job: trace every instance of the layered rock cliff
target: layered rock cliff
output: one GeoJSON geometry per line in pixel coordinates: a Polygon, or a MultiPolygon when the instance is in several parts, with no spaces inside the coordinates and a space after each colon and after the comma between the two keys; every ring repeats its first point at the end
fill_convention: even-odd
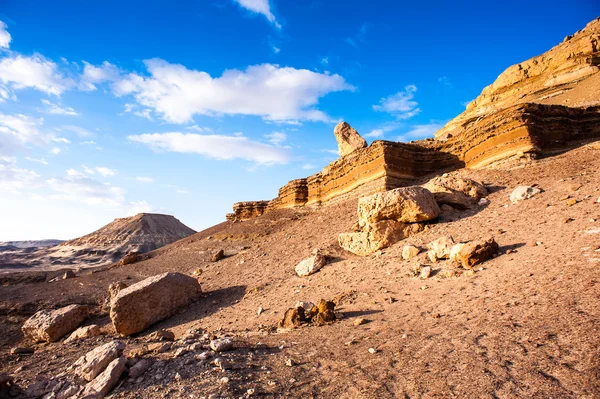
{"type": "Polygon", "coordinates": [[[544,54],[508,68],[469,105],[466,110],[434,134],[436,138],[407,143],[376,141],[366,148],[364,139],[346,122],[339,123],[334,130],[341,157],[327,166],[320,172],[306,178],[291,181],[280,189],[278,197],[270,201],[242,202],[234,205],[234,212],[227,215],[228,220],[245,220],[275,209],[317,205],[333,202],[352,196],[362,196],[413,184],[415,180],[429,174],[462,167],[475,168],[488,167],[508,159],[521,158],[529,159],[565,150],[587,140],[600,139],[600,18],[590,22],[587,26],[544,54]]]}

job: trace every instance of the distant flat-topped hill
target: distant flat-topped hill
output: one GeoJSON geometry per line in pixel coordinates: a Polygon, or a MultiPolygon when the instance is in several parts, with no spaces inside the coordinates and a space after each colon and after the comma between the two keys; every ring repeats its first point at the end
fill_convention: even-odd
{"type": "Polygon", "coordinates": [[[34,240],[12,241],[0,242],[0,248],[6,247],[19,248],[23,248],[46,247],[50,247],[55,246],[65,241],[64,240],[50,239],[46,239],[42,240],[34,240]]]}
{"type": "Polygon", "coordinates": [[[117,261],[124,255],[128,253],[142,253],[149,252],[195,233],[196,232],[171,215],[141,213],[131,217],[120,218],[87,235],[71,240],[63,242],[53,247],[36,250],[32,248],[20,248],[15,245],[7,246],[4,251],[0,252],[0,268],[8,268],[15,269],[36,267],[40,268],[88,267],[109,264],[117,261]]]}

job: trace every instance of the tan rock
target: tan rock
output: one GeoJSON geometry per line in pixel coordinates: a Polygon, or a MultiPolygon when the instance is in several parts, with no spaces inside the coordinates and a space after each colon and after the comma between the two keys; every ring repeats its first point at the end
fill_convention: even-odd
{"type": "Polygon", "coordinates": [[[87,381],[91,381],[95,378],[113,361],[121,355],[125,347],[125,343],[121,341],[112,341],[95,348],[81,357],[73,364],[74,372],[87,381]]]}
{"type": "Polygon", "coordinates": [[[149,341],[174,341],[175,339],[175,334],[171,331],[163,329],[154,332],[150,334],[147,338],[149,341]]]}
{"type": "Polygon", "coordinates": [[[517,203],[517,202],[529,199],[541,193],[540,189],[536,187],[524,186],[519,186],[514,189],[510,196],[510,201],[513,203],[517,203]]]}
{"type": "Polygon", "coordinates": [[[297,307],[295,308],[290,308],[284,313],[284,317],[279,323],[279,328],[286,328],[291,329],[299,327],[302,323],[306,321],[303,307],[297,307]]]}
{"type": "Polygon", "coordinates": [[[342,157],[358,149],[362,148],[367,147],[367,143],[359,134],[359,133],[346,122],[341,122],[336,125],[334,129],[334,133],[336,140],[338,144],[338,154],[342,157]]]}
{"type": "Polygon", "coordinates": [[[121,281],[117,281],[110,284],[108,290],[110,299],[112,299],[116,297],[119,292],[123,289],[128,287],[129,286],[125,283],[121,281]]]}
{"type": "Polygon", "coordinates": [[[469,269],[476,265],[485,261],[491,258],[498,253],[499,247],[493,237],[484,240],[472,241],[465,244],[455,256],[455,260],[461,264],[465,269],[469,269]]]}
{"type": "Polygon", "coordinates": [[[65,343],[75,341],[84,338],[93,337],[101,335],[101,331],[98,325],[93,324],[87,326],[81,327],[72,332],[70,336],[65,340],[65,343]]]}
{"type": "Polygon", "coordinates": [[[295,268],[295,270],[298,276],[303,277],[308,276],[315,273],[323,267],[326,263],[326,257],[318,253],[310,257],[301,261],[295,268]]]}
{"type": "Polygon", "coordinates": [[[377,222],[385,220],[393,220],[398,222],[409,223],[421,222],[435,219],[440,214],[440,210],[432,193],[428,190],[424,188],[416,186],[403,187],[378,193],[368,196],[360,198],[358,204],[358,216],[359,226],[363,228],[368,225],[372,225],[377,222]]]}
{"type": "Polygon", "coordinates": [[[405,261],[406,260],[413,258],[419,254],[421,250],[417,247],[413,245],[405,245],[403,248],[402,253],[402,257],[405,261]]]}
{"type": "Polygon", "coordinates": [[[84,321],[88,314],[88,307],[74,304],[55,310],[43,310],[39,311],[26,321],[22,327],[25,337],[37,342],[45,341],[49,342],[53,342],[58,340],[68,333],[74,330],[80,324],[84,321]]]}
{"type": "Polygon", "coordinates": [[[423,230],[423,225],[419,223],[408,224],[389,220],[384,220],[367,226],[365,231],[354,233],[343,233],[339,235],[338,240],[339,245],[345,250],[360,256],[365,256],[390,246],[397,242],[417,233],[423,230]]]}
{"type": "Polygon", "coordinates": [[[178,273],[164,273],[159,275],[148,278],[120,291],[111,303],[110,316],[116,331],[122,336],[126,336],[142,331],[151,325],[172,315],[180,308],[198,299],[201,293],[200,285],[195,278],[178,273]]]}
{"type": "Polygon", "coordinates": [[[125,370],[127,361],[125,357],[120,357],[115,359],[107,366],[105,370],[92,381],[86,385],[81,395],[82,399],[95,399],[102,398],[108,394],[117,384],[121,376],[125,370]]]}
{"type": "Polygon", "coordinates": [[[436,201],[440,206],[444,204],[459,209],[469,209],[475,206],[481,198],[485,197],[488,193],[486,188],[480,183],[475,180],[445,175],[434,178],[422,186],[432,192],[436,201]]]}
{"type": "Polygon", "coordinates": [[[151,361],[148,359],[141,359],[134,365],[130,368],[128,372],[128,376],[131,378],[136,379],[141,376],[141,375],[147,371],[151,364],[151,361]]]}
{"type": "Polygon", "coordinates": [[[445,236],[437,239],[428,244],[429,249],[428,254],[429,258],[434,262],[440,259],[449,259],[451,252],[451,250],[455,243],[451,236],[445,236]]]}
{"type": "Polygon", "coordinates": [[[318,326],[326,324],[336,320],[335,309],[335,303],[331,301],[328,301],[321,299],[317,306],[318,312],[312,319],[313,323],[318,326]]]}
{"type": "Polygon", "coordinates": [[[212,262],[217,262],[225,257],[224,251],[223,249],[219,249],[212,257],[212,262]]]}
{"type": "Polygon", "coordinates": [[[124,256],[121,259],[119,263],[122,265],[126,265],[136,263],[139,259],[139,257],[137,253],[129,253],[124,256]]]}

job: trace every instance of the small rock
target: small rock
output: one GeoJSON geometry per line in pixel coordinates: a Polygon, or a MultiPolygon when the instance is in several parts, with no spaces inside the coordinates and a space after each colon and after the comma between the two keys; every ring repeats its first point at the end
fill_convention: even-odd
{"type": "Polygon", "coordinates": [[[420,276],[421,279],[426,279],[430,277],[431,273],[431,268],[430,266],[426,266],[421,269],[420,276]]]}
{"type": "Polygon", "coordinates": [[[175,334],[171,331],[163,329],[154,332],[150,334],[147,338],[149,341],[174,341],[175,339],[175,334]]]}
{"type": "Polygon", "coordinates": [[[373,349],[372,347],[368,349],[368,352],[372,354],[376,354],[378,352],[374,347],[373,349]]]}
{"type": "Polygon", "coordinates": [[[308,276],[315,273],[323,267],[326,263],[326,257],[318,253],[308,258],[301,261],[295,268],[295,270],[298,276],[303,277],[308,276]]]}
{"type": "Polygon", "coordinates": [[[405,261],[406,260],[410,259],[416,256],[420,253],[420,248],[417,247],[413,245],[405,245],[402,250],[402,257],[405,261]]]}
{"type": "Polygon", "coordinates": [[[439,259],[448,259],[450,256],[452,246],[455,244],[454,239],[450,236],[445,236],[437,239],[428,244],[429,251],[428,252],[428,256],[431,261],[435,262],[439,259]]]}
{"type": "Polygon", "coordinates": [[[264,308],[261,306],[260,305],[257,311],[257,315],[259,316],[264,312],[264,308]]]}
{"type": "Polygon", "coordinates": [[[297,301],[295,305],[296,309],[297,307],[301,307],[304,309],[305,315],[309,314],[315,306],[314,303],[313,303],[309,301],[297,301]]]}
{"type": "Polygon", "coordinates": [[[279,323],[279,328],[286,328],[290,329],[299,327],[302,323],[306,321],[304,309],[301,307],[297,307],[295,308],[291,308],[286,311],[283,318],[279,323]]]}
{"type": "Polygon", "coordinates": [[[454,260],[460,263],[466,269],[470,269],[475,265],[483,262],[491,258],[498,253],[499,247],[493,237],[483,240],[469,242],[463,245],[456,255],[454,260]]]}
{"type": "Polygon", "coordinates": [[[126,367],[126,359],[123,357],[119,357],[111,362],[101,374],[97,376],[94,380],[87,384],[82,394],[82,398],[87,398],[89,394],[93,398],[102,398],[108,394],[108,392],[116,386],[120,378],[126,367]]]}
{"type": "Polygon", "coordinates": [[[78,305],[74,304],[55,310],[41,310],[36,313],[23,324],[22,329],[25,336],[36,342],[46,341],[47,342],[54,342],[58,340],[68,333],[72,331],[80,324],[84,321],[88,314],[88,307],[83,305],[78,305]]]}
{"type": "Polygon", "coordinates": [[[566,203],[567,206],[570,207],[576,204],[577,204],[578,201],[574,198],[571,198],[567,200],[566,203]]]}
{"type": "Polygon", "coordinates": [[[218,367],[222,370],[227,370],[232,368],[231,364],[226,359],[222,358],[216,358],[213,362],[214,365],[218,367]]]}
{"type": "Polygon", "coordinates": [[[170,350],[173,344],[166,342],[163,343],[156,343],[148,345],[148,350],[152,352],[160,353],[164,353],[170,350]]]}
{"type": "Polygon", "coordinates": [[[359,326],[364,324],[367,323],[367,320],[363,318],[358,318],[353,321],[354,326],[359,326]]]}
{"type": "Polygon", "coordinates": [[[289,367],[293,367],[295,365],[295,361],[294,363],[293,359],[289,358],[287,360],[286,358],[285,365],[289,367]]]}
{"type": "Polygon", "coordinates": [[[221,249],[215,253],[212,257],[212,262],[217,262],[222,259],[224,258],[224,251],[225,250],[221,249]]]}
{"type": "Polygon", "coordinates": [[[510,196],[510,200],[513,204],[523,200],[529,199],[537,195],[542,192],[539,188],[535,187],[527,186],[519,186],[512,192],[510,196]]]}
{"type": "Polygon", "coordinates": [[[216,352],[222,352],[232,350],[234,345],[233,346],[233,341],[229,338],[221,338],[223,339],[219,339],[211,340],[209,345],[212,350],[216,352]]]}
{"type": "Polygon", "coordinates": [[[134,365],[130,368],[128,374],[130,378],[132,378],[136,379],[141,376],[141,375],[147,371],[151,364],[151,361],[148,359],[142,359],[139,361],[134,365]]]}
{"type": "Polygon", "coordinates": [[[317,306],[318,312],[312,319],[313,323],[318,326],[334,321],[336,318],[335,311],[335,303],[331,301],[325,301],[322,298],[317,306]]]}
{"type": "Polygon", "coordinates": [[[93,324],[87,326],[81,327],[75,330],[65,341],[65,343],[76,341],[76,340],[85,338],[98,336],[101,335],[101,331],[98,325],[93,324]]]}
{"type": "Polygon", "coordinates": [[[128,286],[127,284],[121,281],[117,281],[110,284],[108,290],[110,299],[112,299],[116,297],[119,292],[123,289],[127,288],[128,286]]]}
{"type": "Polygon", "coordinates": [[[125,343],[121,341],[111,341],[90,351],[76,361],[73,365],[76,374],[88,381],[92,381],[97,376],[106,368],[108,364],[112,362],[121,355],[125,347],[125,343]]]}
{"type": "Polygon", "coordinates": [[[180,357],[184,355],[188,352],[187,348],[178,348],[175,352],[173,356],[175,358],[176,358],[180,357]]]}
{"type": "Polygon", "coordinates": [[[489,204],[490,204],[490,200],[486,198],[481,198],[478,203],[479,206],[485,206],[489,204]]]}
{"type": "Polygon", "coordinates": [[[119,263],[122,265],[126,265],[136,263],[139,259],[139,257],[137,253],[129,253],[122,257],[119,263]]]}

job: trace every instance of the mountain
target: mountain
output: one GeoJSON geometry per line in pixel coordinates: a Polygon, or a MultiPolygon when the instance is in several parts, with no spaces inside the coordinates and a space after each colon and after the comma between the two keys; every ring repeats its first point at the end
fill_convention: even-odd
{"type": "Polygon", "coordinates": [[[0,255],[0,267],[23,268],[35,267],[39,270],[69,267],[83,267],[98,266],[116,262],[127,253],[146,253],[186,237],[196,232],[171,215],[141,213],[131,217],[120,218],[87,235],[71,240],[63,242],[56,246],[48,248],[18,248],[14,246],[8,246],[0,255]]]}

